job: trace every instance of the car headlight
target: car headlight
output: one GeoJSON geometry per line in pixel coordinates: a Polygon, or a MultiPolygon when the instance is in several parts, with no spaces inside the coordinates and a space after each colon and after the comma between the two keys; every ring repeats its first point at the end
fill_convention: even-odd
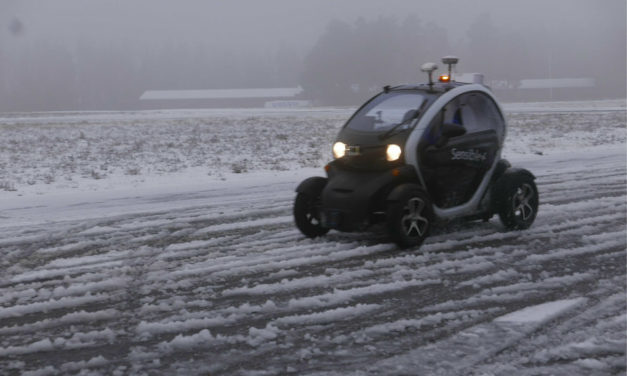
{"type": "Polygon", "coordinates": [[[386,150],[386,153],[387,161],[391,161],[390,162],[398,160],[401,156],[402,150],[400,146],[395,144],[389,144],[386,150]]]}
{"type": "Polygon", "coordinates": [[[346,153],[346,144],[345,144],[342,142],[336,142],[333,146],[333,154],[336,159],[342,158],[346,153]]]}

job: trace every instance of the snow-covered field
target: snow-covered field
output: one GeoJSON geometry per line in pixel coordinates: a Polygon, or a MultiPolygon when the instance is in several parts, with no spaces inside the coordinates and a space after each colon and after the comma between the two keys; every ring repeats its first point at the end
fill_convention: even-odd
{"type": "Polygon", "coordinates": [[[295,185],[306,176],[321,175],[334,135],[351,111],[342,109],[286,111],[251,110],[155,111],[124,113],[49,113],[4,115],[0,120],[0,354],[0,374],[51,375],[79,374],[348,375],[603,375],[624,374],[627,333],[626,262],[626,128],[625,101],[506,105],[509,127],[505,156],[514,164],[535,172],[542,202],[532,229],[506,233],[497,221],[441,225],[419,250],[397,250],[380,232],[351,234],[333,232],[318,240],[304,239],[292,225],[291,208],[295,185]]]}

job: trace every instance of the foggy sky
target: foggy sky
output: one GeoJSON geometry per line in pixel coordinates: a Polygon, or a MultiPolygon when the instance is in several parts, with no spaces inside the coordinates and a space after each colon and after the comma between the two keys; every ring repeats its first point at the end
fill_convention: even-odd
{"type": "MultiPolygon", "coordinates": [[[[381,17],[395,20],[399,25],[410,16],[418,19],[427,38],[438,41],[443,29],[447,52],[434,48],[440,53],[460,55],[462,68],[485,70],[492,63],[488,76],[508,69],[526,78],[569,77],[595,77],[599,84],[595,96],[625,96],[626,34],[626,0],[263,0],[0,0],[0,111],[21,110],[107,108],[131,107],[144,89],[192,89],[241,87],[294,86],[300,84],[306,60],[334,19],[354,26],[359,19],[371,21],[381,17]],[[467,32],[481,19],[488,19],[501,38],[513,42],[501,47],[472,39],[467,32]],[[508,49],[510,58],[506,68],[502,69],[503,48],[508,49]],[[517,53],[529,58],[526,63],[510,59],[517,53]],[[192,81],[179,73],[195,71],[192,81]]],[[[429,44],[423,41],[421,46],[396,45],[396,51],[415,48],[419,50],[429,44]]],[[[438,62],[441,56],[427,56],[429,60],[438,62]]],[[[385,76],[378,84],[391,83],[385,76]]],[[[416,71],[424,61],[415,61],[416,71]]],[[[345,60],[355,60],[357,56],[348,56],[345,60]]]]}
{"type": "MultiPolygon", "coordinates": [[[[205,0],[1,0],[0,5],[0,20],[5,26],[15,17],[23,23],[24,29],[21,42],[51,39],[72,44],[78,40],[107,41],[131,45],[157,45],[167,42],[199,43],[211,47],[228,47],[265,50],[277,49],[282,43],[307,52],[332,18],[352,23],[360,17],[392,16],[402,18],[413,13],[425,22],[432,21],[448,31],[451,42],[462,42],[469,25],[480,13],[489,13],[497,26],[517,31],[546,30],[551,33],[572,33],[575,38],[593,38],[604,44],[608,33],[621,33],[625,41],[625,0],[445,0],[431,1],[409,0],[234,0],[227,1],[205,0]]],[[[1,29],[5,44],[10,33],[6,26],[1,29]]]]}

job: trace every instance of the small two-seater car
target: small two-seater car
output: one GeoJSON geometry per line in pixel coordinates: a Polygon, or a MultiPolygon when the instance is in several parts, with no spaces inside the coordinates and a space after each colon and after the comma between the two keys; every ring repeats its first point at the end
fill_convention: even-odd
{"type": "Polygon", "coordinates": [[[534,174],[524,169],[514,168],[500,156],[507,130],[503,112],[491,90],[483,84],[483,75],[475,74],[472,83],[455,82],[451,77],[452,69],[459,59],[448,55],[442,62],[450,68],[435,83],[431,75],[438,67],[433,63],[425,63],[421,69],[429,74],[429,83],[388,87],[360,107],[342,127],[332,148],[334,160],[324,167],[328,177],[310,177],[298,185],[293,211],[296,225],[303,234],[312,238],[326,234],[331,229],[342,231],[363,231],[373,224],[384,222],[391,239],[401,247],[417,247],[422,243],[435,222],[455,219],[488,220],[496,213],[507,229],[526,229],[534,222],[539,202],[534,174]]]}

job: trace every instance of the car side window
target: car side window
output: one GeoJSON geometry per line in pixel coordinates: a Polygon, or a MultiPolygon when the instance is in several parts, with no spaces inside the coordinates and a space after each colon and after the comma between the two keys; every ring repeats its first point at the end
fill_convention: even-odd
{"type": "Polygon", "coordinates": [[[453,123],[463,126],[466,130],[466,134],[470,134],[492,130],[495,131],[499,140],[503,140],[504,125],[504,121],[496,105],[491,98],[480,92],[470,92],[458,96],[445,105],[438,115],[434,117],[428,127],[425,137],[427,144],[432,145],[436,144],[441,135],[441,125],[444,123],[453,123]]]}
{"type": "Polygon", "coordinates": [[[462,111],[462,104],[461,100],[463,95],[455,98],[445,105],[435,117],[431,121],[425,134],[425,139],[428,145],[435,145],[441,137],[441,126],[445,123],[453,123],[465,127],[465,122],[464,115],[462,111]]]}
{"type": "Polygon", "coordinates": [[[495,103],[486,95],[479,92],[465,93],[465,104],[462,109],[462,115],[466,121],[465,125],[468,133],[473,133],[491,130],[495,131],[499,140],[503,139],[504,121],[495,103]]]}

